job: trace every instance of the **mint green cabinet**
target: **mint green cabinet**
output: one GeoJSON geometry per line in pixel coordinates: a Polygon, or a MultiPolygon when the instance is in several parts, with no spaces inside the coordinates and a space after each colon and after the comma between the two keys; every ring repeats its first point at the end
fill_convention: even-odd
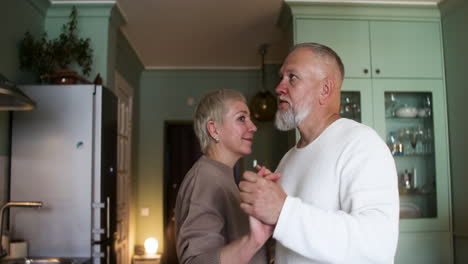
{"type": "Polygon", "coordinates": [[[351,78],[443,78],[443,64],[440,34],[440,23],[436,22],[406,21],[394,21],[384,20],[380,21],[329,19],[314,19],[300,18],[295,20],[296,26],[295,32],[300,33],[295,35],[295,43],[312,42],[317,42],[331,47],[341,56],[346,69],[346,77],[351,78]]]}
{"type": "Polygon", "coordinates": [[[294,43],[317,42],[331,47],[339,54],[345,65],[345,79],[343,83],[340,112],[342,116],[354,119],[374,128],[388,145],[394,156],[399,178],[400,204],[400,232],[398,248],[395,263],[425,264],[430,263],[453,263],[448,137],[447,114],[442,47],[439,12],[436,5],[431,6],[386,4],[345,4],[305,3],[301,1],[287,1],[291,11],[294,43]]]}
{"type": "Polygon", "coordinates": [[[443,78],[443,63],[441,41],[440,22],[400,21],[370,21],[370,37],[372,65],[373,69],[372,73],[373,78],[443,78]]]}
{"type": "Polygon", "coordinates": [[[339,54],[345,66],[346,71],[345,75],[348,77],[369,78],[371,74],[369,31],[368,21],[350,20],[312,19],[302,18],[295,20],[296,28],[295,43],[314,42],[320,43],[329,46],[339,54]]]}

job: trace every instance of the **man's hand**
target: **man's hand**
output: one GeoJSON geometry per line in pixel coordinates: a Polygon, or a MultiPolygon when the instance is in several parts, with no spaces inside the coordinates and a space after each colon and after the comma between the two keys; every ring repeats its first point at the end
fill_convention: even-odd
{"type": "MultiPolygon", "coordinates": [[[[243,180],[239,183],[240,190],[241,208],[248,214],[258,219],[266,224],[275,225],[277,221],[287,195],[279,184],[264,177],[265,171],[261,171],[257,174],[247,170],[243,175],[243,180]]],[[[279,177],[279,174],[273,177],[279,177]]]]}
{"type": "Polygon", "coordinates": [[[257,173],[258,175],[263,177],[266,179],[271,180],[276,182],[281,176],[279,173],[272,173],[269,169],[264,166],[256,165],[255,169],[257,169],[258,173],[257,173]]]}

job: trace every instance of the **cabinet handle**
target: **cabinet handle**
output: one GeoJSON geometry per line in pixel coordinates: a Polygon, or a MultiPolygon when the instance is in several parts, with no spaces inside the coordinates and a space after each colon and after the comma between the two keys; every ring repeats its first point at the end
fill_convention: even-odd
{"type": "Polygon", "coordinates": [[[364,74],[368,74],[369,70],[367,69],[365,69],[363,70],[364,74]]]}
{"type": "Polygon", "coordinates": [[[380,74],[380,69],[376,69],[376,74],[380,74]]]}

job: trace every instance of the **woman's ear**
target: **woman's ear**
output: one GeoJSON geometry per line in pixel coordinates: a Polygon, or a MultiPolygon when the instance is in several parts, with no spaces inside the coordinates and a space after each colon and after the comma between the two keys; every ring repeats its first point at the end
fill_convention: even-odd
{"type": "Polygon", "coordinates": [[[334,80],[328,77],[324,79],[323,82],[320,93],[319,101],[320,105],[323,105],[327,103],[331,98],[335,88],[335,84],[334,80]]]}
{"type": "Polygon", "coordinates": [[[215,121],[211,120],[207,122],[206,127],[208,132],[213,139],[217,142],[219,142],[219,139],[217,126],[215,121]]]}

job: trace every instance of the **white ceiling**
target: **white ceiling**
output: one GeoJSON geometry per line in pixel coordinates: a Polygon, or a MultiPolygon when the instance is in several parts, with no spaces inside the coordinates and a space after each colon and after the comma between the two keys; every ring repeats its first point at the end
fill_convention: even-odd
{"type": "MultiPolygon", "coordinates": [[[[289,40],[286,32],[281,31],[276,24],[279,15],[283,0],[116,0],[127,21],[122,30],[137,53],[147,69],[168,68],[252,68],[261,66],[261,57],[259,53],[259,45],[266,43],[270,44],[266,57],[267,62],[281,62],[287,52],[289,40]]],[[[436,3],[441,0],[341,0],[340,2],[403,2],[436,3]]],[[[306,2],[317,0],[301,0],[306,2]]]]}

